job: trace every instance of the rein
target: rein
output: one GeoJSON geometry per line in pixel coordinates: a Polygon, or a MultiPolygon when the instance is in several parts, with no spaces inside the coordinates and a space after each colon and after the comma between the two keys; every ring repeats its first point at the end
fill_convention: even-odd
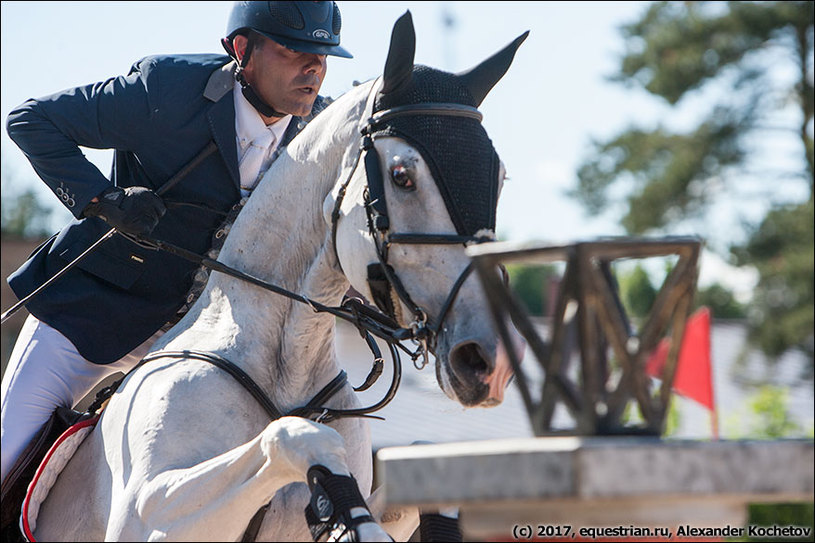
{"type": "MultiPolygon", "coordinates": [[[[327,306],[304,296],[267,282],[219,262],[167,242],[140,237],[126,236],[145,247],[165,251],[205,267],[245,281],[269,291],[310,306],[316,313],[325,312],[352,323],[359,331],[374,356],[373,368],[362,385],[353,389],[359,393],[371,387],[382,373],[384,362],[381,352],[371,333],[387,342],[393,363],[393,376],[391,384],[382,400],[366,408],[339,410],[323,407],[319,405],[345,384],[347,377],[343,370],[335,381],[341,377],[343,382],[331,389],[330,394],[326,393],[326,389],[320,392],[306,405],[288,414],[307,417],[317,416],[314,420],[325,422],[341,417],[358,416],[372,416],[368,414],[381,409],[395,397],[401,378],[401,363],[397,346],[413,357],[418,355],[398,343],[406,339],[413,339],[415,333],[410,329],[400,328],[398,324],[387,316],[366,306],[358,298],[348,298],[338,307],[327,306]]],[[[163,357],[184,358],[184,355],[213,364],[227,371],[253,395],[270,414],[275,413],[280,418],[280,412],[250,378],[242,370],[226,359],[212,353],[196,351],[157,351],[146,356],[141,362],[152,361],[163,357]]]]}

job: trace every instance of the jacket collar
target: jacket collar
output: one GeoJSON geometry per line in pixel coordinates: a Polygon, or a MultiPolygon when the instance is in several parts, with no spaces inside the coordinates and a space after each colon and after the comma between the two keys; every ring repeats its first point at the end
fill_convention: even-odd
{"type": "Polygon", "coordinates": [[[204,91],[204,97],[214,102],[218,102],[222,98],[233,88],[233,82],[235,81],[234,74],[236,67],[236,63],[232,61],[226,64],[212,74],[209,79],[204,91]]]}
{"type": "Polygon", "coordinates": [[[234,73],[236,65],[232,60],[214,72],[210,77],[204,90],[204,97],[214,103],[208,113],[208,119],[213,138],[226,164],[231,178],[236,188],[240,187],[236,139],[234,102],[230,93],[233,89],[234,73]]]}
{"type": "MultiPolygon", "coordinates": [[[[230,61],[214,72],[210,77],[204,90],[203,96],[214,103],[208,114],[211,132],[220,152],[226,163],[231,177],[236,188],[240,189],[240,182],[237,151],[237,136],[235,126],[235,119],[236,113],[232,94],[235,80],[234,75],[237,65],[234,61],[230,61]]],[[[305,118],[294,116],[288,124],[279,147],[287,145],[309,120],[326,107],[327,103],[322,97],[318,97],[312,110],[312,114],[305,118]]]]}

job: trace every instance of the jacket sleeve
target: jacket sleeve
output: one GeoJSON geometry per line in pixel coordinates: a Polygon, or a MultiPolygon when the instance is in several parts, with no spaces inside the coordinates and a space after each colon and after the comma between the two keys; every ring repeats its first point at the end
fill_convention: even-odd
{"type": "Polygon", "coordinates": [[[20,148],[29,160],[36,172],[76,218],[82,218],[82,212],[88,203],[112,183],[84,155],[79,147],[136,151],[140,139],[149,125],[154,122],[159,110],[154,87],[158,84],[157,77],[149,77],[153,63],[147,58],[134,65],[128,76],[119,76],[97,83],[66,90],[40,99],[29,99],[10,113],[7,120],[7,130],[10,137],[20,148]]]}

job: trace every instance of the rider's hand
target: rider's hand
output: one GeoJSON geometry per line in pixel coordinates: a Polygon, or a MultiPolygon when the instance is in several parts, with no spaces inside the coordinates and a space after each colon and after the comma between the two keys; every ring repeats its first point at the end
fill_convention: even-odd
{"type": "Polygon", "coordinates": [[[156,226],[166,210],[161,198],[150,189],[145,187],[130,187],[122,188],[113,186],[106,189],[85,208],[83,212],[85,216],[95,216],[104,220],[110,225],[121,232],[136,235],[149,235],[156,226]]]}

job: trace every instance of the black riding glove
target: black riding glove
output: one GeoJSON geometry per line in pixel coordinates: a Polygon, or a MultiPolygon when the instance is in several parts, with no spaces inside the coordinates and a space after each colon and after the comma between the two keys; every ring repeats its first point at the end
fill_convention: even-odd
{"type": "Polygon", "coordinates": [[[123,189],[119,187],[112,186],[104,190],[98,197],[98,202],[91,202],[83,211],[84,216],[95,216],[100,218],[120,232],[135,235],[149,235],[156,226],[166,210],[161,198],[150,189],[145,187],[127,187],[123,189]]]}

